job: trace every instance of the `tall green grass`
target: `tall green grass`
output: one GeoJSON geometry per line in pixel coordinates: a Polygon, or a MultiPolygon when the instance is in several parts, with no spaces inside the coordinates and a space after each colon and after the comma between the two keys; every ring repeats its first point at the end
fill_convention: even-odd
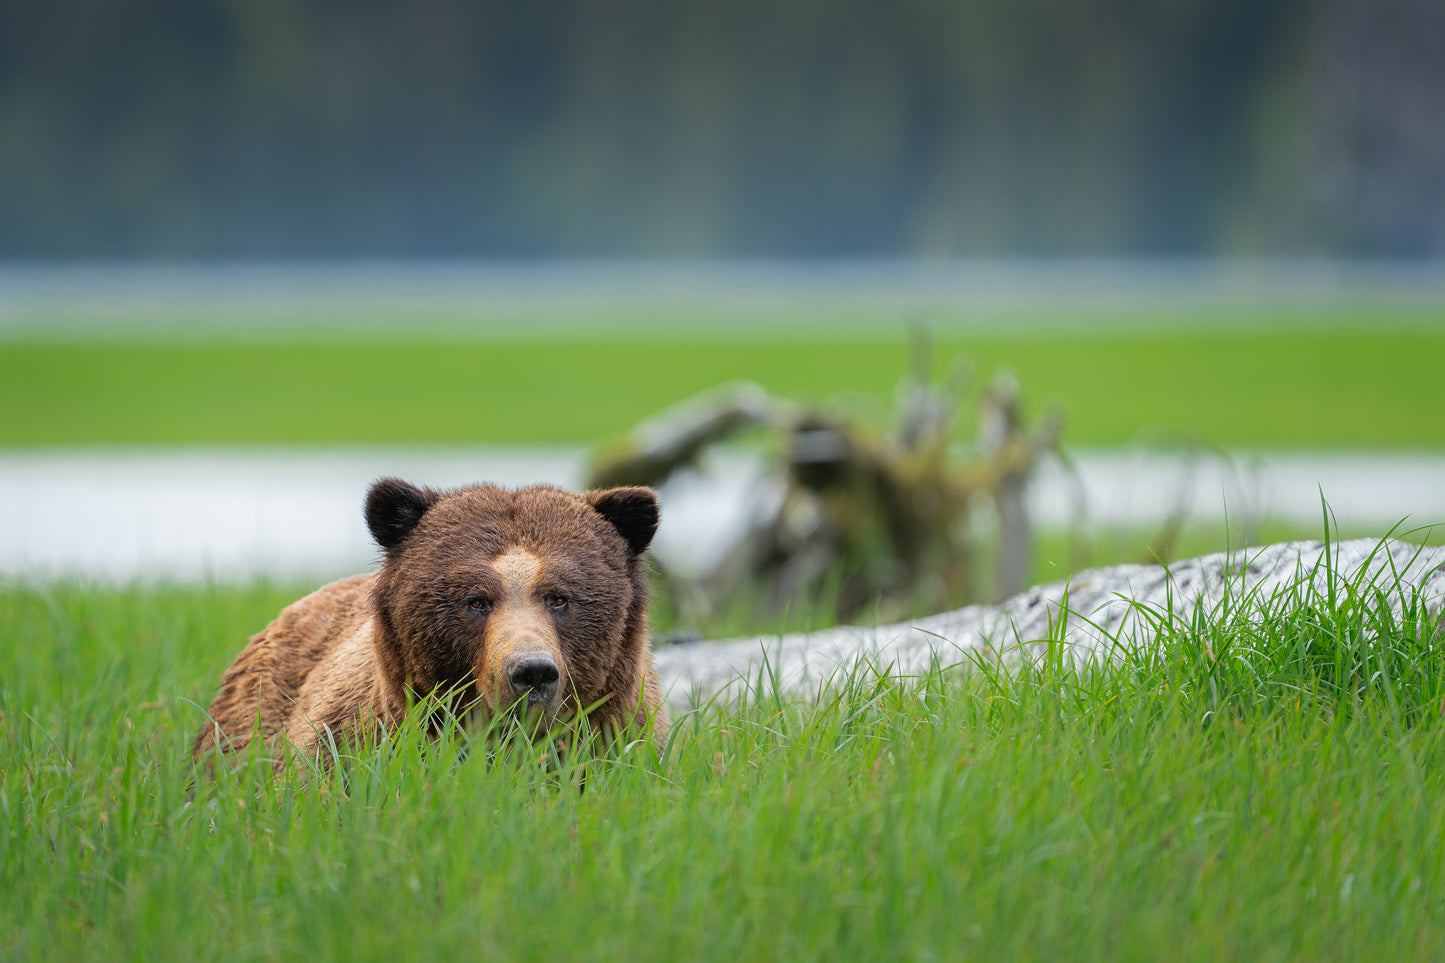
{"type": "Polygon", "coordinates": [[[1018,665],[973,661],[904,679],[865,665],[841,673],[816,700],[781,697],[765,672],[681,719],[662,759],[640,745],[560,760],[533,745],[427,740],[412,726],[382,744],[346,750],[330,773],[295,766],[279,776],[257,758],[219,776],[195,771],[186,752],[221,667],[288,595],[283,590],[7,588],[0,592],[0,956],[11,958],[451,959],[460,957],[685,959],[1438,959],[1445,950],[1445,744],[1440,622],[1406,586],[1335,578],[1317,590],[1251,596],[1215,616],[1157,617],[1159,646],[1118,645],[1115,659],[1083,666],[1056,644],[1018,665]]]}

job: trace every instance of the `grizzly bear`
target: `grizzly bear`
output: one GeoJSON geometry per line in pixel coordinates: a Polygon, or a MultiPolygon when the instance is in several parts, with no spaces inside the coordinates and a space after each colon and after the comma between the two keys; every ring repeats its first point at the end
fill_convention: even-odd
{"type": "Polygon", "coordinates": [[[365,521],[384,554],[380,572],[334,582],[290,605],[245,647],[225,674],[193,752],[243,749],[258,730],[278,766],[288,742],[310,757],[369,728],[381,731],[394,727],[418,698],[444,694],[458,711],[487,720],[509,711],[545,724],[584,714],[589,727],[607,737],[650,730],[660,748],[669,728],[650,650],[644,553],[655,534],[660,513],[655,492],[643,487],[618,488],[577,494],[543,485],[511,490],[484,484],[437,492],[388,477],[374,484],[365,500],[365,521]]]}

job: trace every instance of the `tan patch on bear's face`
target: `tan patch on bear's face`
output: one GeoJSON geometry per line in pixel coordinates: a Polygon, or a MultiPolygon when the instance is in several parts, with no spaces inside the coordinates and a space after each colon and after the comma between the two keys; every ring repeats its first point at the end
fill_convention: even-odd
{"type": "Polygon", "coordinates": [[[483,697],[495,707],[507,707],[520,698],[508,677],[518,663],[525,660],[550,659],[555,664],[562,683],[546,704],[537,706],[549,715],[555,710],[565,690],[566,671],[554,621],[546,606],[546,600],[537,587],[543,564],[534,554],[518,547],[512,547],[491,561],[490,566],[501,582],[502,591],[499,597],[492,600],[493,608],[487,620],[479,678],[482,682],[483,697]]]}
{"type": "Polygon", "coordinates": [[[508,599],[529,598],[542,565],[540,559],[523,549],[514,547],[492,561],[492,567],[505,584],[508,599]]]}

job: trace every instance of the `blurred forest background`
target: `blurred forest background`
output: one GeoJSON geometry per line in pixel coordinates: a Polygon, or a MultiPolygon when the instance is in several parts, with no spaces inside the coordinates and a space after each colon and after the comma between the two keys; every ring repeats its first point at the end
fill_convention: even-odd
{"type": "Polygon", "coordinates": [[[0,256],[12,259],[637,256],[1300,255],[1433,258],[1445,254],[1445,8],[1438,0],[961,0],[954,2],[550,0],[528,3],[241,0],[74,0],[0,7],[0,256]]]}

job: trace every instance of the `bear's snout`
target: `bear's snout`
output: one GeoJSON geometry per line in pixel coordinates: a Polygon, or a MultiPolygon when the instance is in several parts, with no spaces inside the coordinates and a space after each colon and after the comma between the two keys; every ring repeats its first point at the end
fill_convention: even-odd
{"type": "Polygon", "coordinates": [[[519,700],[526,698],[529,707],[545,706],[551,702],[559,687],[560,671],[555,661],[547,653],[533,652],[520,655],[509,661],[505,669],[506,679],[519,700]]]}

